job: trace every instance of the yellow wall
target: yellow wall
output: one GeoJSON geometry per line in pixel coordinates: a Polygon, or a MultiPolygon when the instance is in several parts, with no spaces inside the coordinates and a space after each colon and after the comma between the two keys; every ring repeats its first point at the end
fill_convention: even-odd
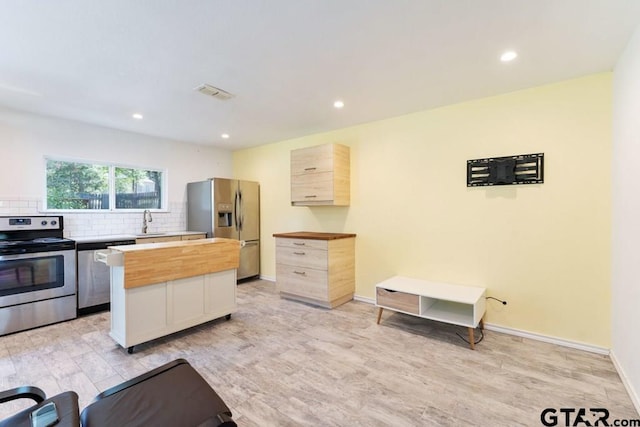
{"type": "Polygon", "coordinates": [[[356,294],[373,299],[375,283],[396,274],[439,281],[488,287],[488,294],[508,301],[506,308],[492,300],[488,304],[487,323],[608,348],[610,344],[610,241],[611,73],[604,73],[521,91],[234,152],[233,163],[235,177],[261,182],[262,276],[275,278],[274,232],[307,230],[356,233],[356,294]],[[351,146],[352,198],[351,207],[290,207],[289,153],[291,149],[334,142],[351,146]],[[466,188],[466,160],[472,158],[545,152],[545,184],[537,185],[466,188]]]}

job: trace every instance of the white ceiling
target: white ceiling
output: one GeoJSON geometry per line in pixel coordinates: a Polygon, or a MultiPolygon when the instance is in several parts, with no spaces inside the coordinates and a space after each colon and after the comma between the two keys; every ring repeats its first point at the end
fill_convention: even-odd
{"type": "Polygon", "coordinates": [[[50,116],[61,117],[134,132],[233,149],[263,144],[590,74],[610,70],[640,20],[640,0],[178,0],[2,0],[0,18],[0,105],[50,116]],[[220,101],[192,90],[202,83],[209,83],[236,95],[231,100],[220,101]],[[499,63],[498,56],[506,49],[516,49],[520,56],[510,64],[499,63]],[[335,99],[345,100],[342,111],[331,107],[335,99]],[[130,118],[135,111],[144,114],[143,121],[130,118]],[[232,135],[223,141],[221,133],[232,135]]]}

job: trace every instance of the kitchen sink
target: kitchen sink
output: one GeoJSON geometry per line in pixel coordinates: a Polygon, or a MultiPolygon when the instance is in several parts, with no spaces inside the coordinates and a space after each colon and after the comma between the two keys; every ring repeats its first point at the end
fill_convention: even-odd
{"type": "Polygon", "coordinates": [[[146,233],[136,234],[136,237],[155,236],[159,236],[168,234],[167,233],[161,232],[148,232],[150,233],[146,233]]]}

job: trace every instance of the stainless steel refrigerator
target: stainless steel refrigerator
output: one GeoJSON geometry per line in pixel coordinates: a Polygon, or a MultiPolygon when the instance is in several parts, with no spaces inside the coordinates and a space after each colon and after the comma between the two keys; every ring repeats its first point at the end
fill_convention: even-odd
{"type": "Polygon", "coordinates": [[[240,257],[240,264],[237,276],[238,280],[258,275],[260,271],[259,190],[259,186],[257,182],[218,178],[214,178],[204,181],[187,183],[187,230],[206,232],[208,237],[218,237],[238,239],[242,242],[240,257]]]}

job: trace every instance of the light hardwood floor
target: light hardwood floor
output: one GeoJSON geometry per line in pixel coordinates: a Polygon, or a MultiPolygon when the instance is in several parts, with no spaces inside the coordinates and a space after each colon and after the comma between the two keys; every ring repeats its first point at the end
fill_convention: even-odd
{"type": "MultiPolygon", "coordinates": [[[[71,389],[79,393],[81,409],[100,391],[176,358],[185,358],[206,378],[232,410],[239,426],[519,426],[540,426],[540,413],[545,408],[607,408],[613,419],[640,419],[608,357],[488,331],[474,352],[455,333],[467,334],[465,329],[386,311],[380,325],[376,325],[376,308],[363,302],[349,302],[332,311],[278,298],[274,283],[258,280],[238,285],[238,310],[229,321],[217,320],[171,336],[138,346],[131,356],[108,336],[109,316],[107,312],[0,338],[0,389],[28,384],[39,386],[49,395],[71,389]]],[[[11,403],[0,406],[0,417],[19,408],[17,404],[11,403]]]]}

